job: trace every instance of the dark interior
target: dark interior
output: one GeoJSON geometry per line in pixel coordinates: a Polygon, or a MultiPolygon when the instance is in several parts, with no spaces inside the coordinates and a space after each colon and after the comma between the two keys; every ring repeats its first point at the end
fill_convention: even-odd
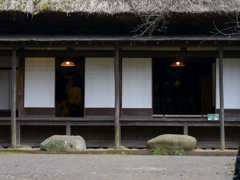
{"type": "Polygon", "coordinates": [[[213,92],[212,89],[212,67],[215,59],[153,59],[153,114],[174,114],[185,115],[206,114],[214,112],[214,107],[212,101],[213,92]],[[186,66],[182,67],[172,67],[171,63],[177,61],[184,62],[186,66]]]}
{"type": "MultiPolygon", "coordinates": [[[[65,68],[66,72],[66,73],[64,76],[65,79],[68,79],[68,83],[66,85],[66,89],[68,97],[70,96],[71,88],[75,86],[75,85],[80,88],[81,88],[81,104],[80,109],[76,112],[71,112],[69,104],[64,99],[63,104],[63,106],[62,115],[58,115],[56,114],[57,117],[83,117],[84,115],[84,77],[85,63],[85,59],[80,57],[73,58],[57,57],[56,58],[56,79],[59,72],[60,68],[65,68]],[[71,67],[61,67],[61,63],[65,61],[71,61],[75,63],[75,66],[71,67]]],[[[55,93],[56,95],[58,90],[56,87],[55,91],[57,92],[55,93]]],[[[56,103],[55,105],[55,110],[56,108],[56,103]]]]}

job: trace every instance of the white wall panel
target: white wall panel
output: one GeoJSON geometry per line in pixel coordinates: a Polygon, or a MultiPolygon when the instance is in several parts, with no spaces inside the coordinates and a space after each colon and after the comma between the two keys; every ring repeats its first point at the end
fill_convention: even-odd
{"type": "Polygon", "coordinates": [[[25,61],[25,77],[24,98],[24,107],[54,107],[55,93],[55,58],[26,58],[25,61]]]}
{"type": "MultiPolygon", "coordinates": [[[[224,99],[224,108],[227,109],[240,109],[240,58],[224,58],[223,61],[223,71],[224,99]]],[[[216,108],[218,109],[220,108],[219,95],[219,59],[217,59],[216,62],[216,108]]]]}
{"type": "Polygon", "coordinates": [[[122,107],[125,108],[152,108],[152,59],[150,58],[123,58],[122,63],[122,107]]]}
{"type": "Polygon", "coordinates": [[[85,107],[88,108],[114,108],[115,106],[115,94],[114,73],[114,58],[86,58],[85,61],[85,107]]]}

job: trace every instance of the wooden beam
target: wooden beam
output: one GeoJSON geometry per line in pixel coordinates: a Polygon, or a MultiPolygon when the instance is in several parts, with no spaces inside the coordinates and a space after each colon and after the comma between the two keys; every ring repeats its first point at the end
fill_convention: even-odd
{"type": "Polygon", "coordinates": [[[120,125],[119,121],[120,117],[120,82],[119,61],[119,47],[116,47],[115,50],[115,59],[114,63],[115,81],[115,148],[118,149],[119,149],[121,137],[120,136],[120,125]]]}
{"type": "Polygon", "coordinates": [[[221,46],[219,49],[219,84],[220,100],[220,129],[221,145],[221,150],[225,150],[225,135],[224,118],[224,94],[223,90],[224,92],[223,85],[223,49],[221,46]]]}
{"type": "Polygon", "coordinates": [[[12,148],[16,148],[16,47],[14,47],[12,51],[12,85],[11,94],[12,92],[11,97],[11,144],[12,148]]]}
{"type": "MultiPolygon", "coordinates": [[[[220,54],[216,51],[189,51],[185,52],[177,51],[170,52],[162,51],[121,51],[120,54],[121,57],[142,57],[163,58],[177,58],[181,57],[186,58],[218,58],[220,54]]],[[[31,50],[18,50],[17,54],[18,56],[35,57],[114,57],[114,51],[74,51],[67,51],[61,50],[63,51],[49,50],[48,51],[42,50],[37,50],[39,51],[34,50],[30,51],[31,50]]],[[[224,57],[227,58],[237,58],[240,56],[240,52],[238,51],[228,51],[224,52],[224,57]]],[[[12,51],[8,50],[0,50],[1,57],[2,56],[11,56],[12,51]]]]}

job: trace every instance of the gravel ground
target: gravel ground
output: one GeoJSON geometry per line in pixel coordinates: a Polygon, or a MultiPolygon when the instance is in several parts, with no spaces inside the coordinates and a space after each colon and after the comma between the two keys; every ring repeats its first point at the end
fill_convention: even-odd
{"type": "Polygon", "coordinates": [[[60,180],[90,180],[94,179],[105,180],[172,180],[231,180],[233,176],[231,172],[233,169],[235,162],[235,157],[230,156],[226,157],[212,156],[169,156],[137,155],[93,155],[71,154],[0,154],[0,180],[11,179],[19,179],[23,180],[38,179],[45,180],[43,179],[60,180]]]}

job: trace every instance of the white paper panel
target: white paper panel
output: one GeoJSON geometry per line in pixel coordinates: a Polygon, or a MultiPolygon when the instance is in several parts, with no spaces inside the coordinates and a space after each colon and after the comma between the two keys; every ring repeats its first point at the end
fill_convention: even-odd
{"type": "MultiPolygon", "coordinates": [[[[240,58],[224,58],[223,61],[223,71],[224,99],[224,108],[227,109],[240,109],[240,58]]],[[[219,59],[217,59],[216,62],[216,108],[218,109],[220,108],[219,95],[219,59]]]]}
{"type": "Polygon", "coordinates": [[[115,106],[115,95],[114,74],[114,58],[86,58],[85,61],[85,107],[88,108],[114,108],[115,106]]]}
{"type": "Polygon", "coordinates": [[[122,65],[122,107],[125,108],[152,108],[152,59],[150,58],[123,58],[122,65]]]}
{"type": "Polygon", "coordinates": [[[55,58],[26,58],[25,61],[25,74],[24,103],[24,107],[54,107],[55,91],[55,58]]]}

